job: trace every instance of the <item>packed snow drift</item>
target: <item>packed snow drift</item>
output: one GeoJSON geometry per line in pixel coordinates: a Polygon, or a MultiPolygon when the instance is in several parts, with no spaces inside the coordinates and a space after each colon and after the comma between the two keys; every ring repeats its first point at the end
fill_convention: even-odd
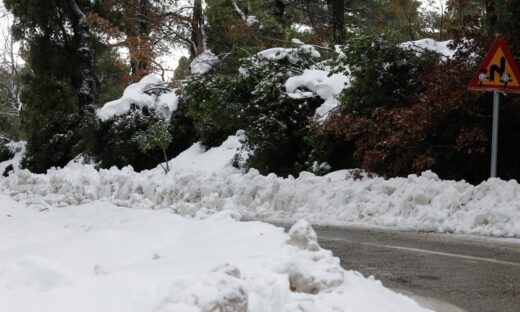
{"type": "Polygon", "coordinates": [[[230,312],[291,311],[335,311],[394,312],[425,311],[410,299],[386,289],[377,281],[365,278],[358,273],[342,269],[337,258],[317,244],[316,234],[305,220],[296,223],[287,235],[282,229],[260,222],[238,222],[238,213],[230,211],[208,214],[200,210],[196,218],[188,219],[166,210],[156,211],[118,207],[107,201],[95,201],[91,203],[63,208],[50,207],[43,210],[28,207],[0,194],[0,311],[19,312],[93,312],[171,312],[199,312],[222,311],[230,312]]]}
{"type": "Polygon", "coordinates": [[[298,178],[282,178],[272,174],[264,176],[253,169],[246,173],[232,167],[233,156],[240,150],[240,140],[232,135],[222,146],[205,151],[198,143],[169,162],[173,171],[166,175],[160,168],[137,173],[130,167],[97,170],[93,165],[72,162],[63,169],[50,169],[46,175],[31,173],[25,170],[17,170],[8,177],[0,179],[0,191],[39,209],[57,206],[62,207],[87,203],[102,199],[121,206],[157,209],[169,209],[181,215],[194,216],[201,210],[219,211],[233,210],[248,218],[282,219],[291,220],[305,219],[313,223],[322,224],[396,227],[424,231],[458,233],[512,237],[520,237],[520,185],[514,180],[491,179],[475,186],[463,181],[443,181],[431,172],[425,172],[421,175],[411,175],[406,178],[359,177],[348,170],[333,172],[324,176],[317,176],[308,172],[302,172],[298,178]]]}

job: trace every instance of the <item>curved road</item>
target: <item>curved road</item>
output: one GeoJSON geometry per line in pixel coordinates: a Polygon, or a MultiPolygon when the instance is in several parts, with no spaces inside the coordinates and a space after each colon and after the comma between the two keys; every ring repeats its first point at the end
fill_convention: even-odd
{"type": "Polygon", "coordinates": [[[481,237],[437,234],[402,231],[345,227],[334,227],[314,226],[321,246],[332,251],[340,259],[344,268],[361,272],[366,276],[372,275],[377,279],[382,281],[385,286],[413,297],[423,306],[441,312],[463,311],[472,312],[520,312],[520,240],[493,239],[481,237]]]}

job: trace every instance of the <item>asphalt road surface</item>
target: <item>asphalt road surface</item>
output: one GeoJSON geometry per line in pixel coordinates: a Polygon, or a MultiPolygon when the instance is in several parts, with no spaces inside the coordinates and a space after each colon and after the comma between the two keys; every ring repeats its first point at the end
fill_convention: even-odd
{"type": "Polygon", "coordinates": [[[423,306],[439,312],[465,311],[470,312],[520,312],[520,240],[494,239],[453,235],[344,227],[314,227],[319,237],[319,242],[322,247],[330,250],[341,259],[342,266],[347,269],[359,271],[366,276],[372,275],[387,287],[413,297],[423,306]]]}

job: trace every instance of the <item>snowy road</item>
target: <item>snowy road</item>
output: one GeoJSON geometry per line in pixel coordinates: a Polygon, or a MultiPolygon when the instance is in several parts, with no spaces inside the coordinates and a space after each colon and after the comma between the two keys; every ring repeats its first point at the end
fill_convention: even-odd
{"type": "MultiPolygon", "coordinates": [[[[449,303],[469,312],[518,312],[520,305],[520,241],[507,240],[501,241],[495,239],[437,234],[340,227],[315,227],[321,247],[334,251],[335,256],[339,256],[343,267],[361,272],[366,276],[373,275],[387,287],[420,297],[431,298],[449,303]]],[[[442,312],[455,310],[437,310],[442,312]]]]}

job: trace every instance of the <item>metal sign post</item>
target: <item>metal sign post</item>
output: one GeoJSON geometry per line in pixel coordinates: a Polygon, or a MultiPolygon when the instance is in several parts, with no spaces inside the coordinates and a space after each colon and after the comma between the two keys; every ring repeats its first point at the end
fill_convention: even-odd
{"type": "Polygon", "coordinates": [[[499,109],[499,93],[496,91],[494,91],[493,100],[493,107],[492,136],[491,159],[491,168],[490,177],[495,178],[497,177],[497,157],[498,143],[499,109]]]}
{"type": "Polygon", "coordinates": [[[510,51],[505,42],[504,37],[498,36],[490,50],[489,50],[480,67],[473,77],[468,87],[468,90],[485,92],[494,91],[493,100],[492,133],[491,152],[491,165],[490,176],[493,178],[497,177],[497,155],[498,145],[499,107],[500,93],[520,93],[520,72],[517,67],[510,51]]]}

